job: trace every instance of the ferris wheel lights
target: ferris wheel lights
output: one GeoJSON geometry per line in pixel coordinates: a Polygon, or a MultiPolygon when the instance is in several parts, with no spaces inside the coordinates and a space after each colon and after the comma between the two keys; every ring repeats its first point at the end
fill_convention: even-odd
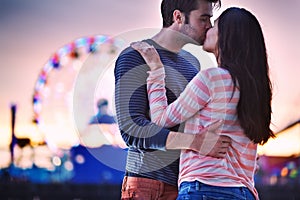
{"type": "Polygon", "coordinates": [[[95,38],[96,37],[92,36],[88,38],[89,44],[93,44],[95,42],[95,38]]]}
{"type": "Polygon", "coordinates": [[[94,43],[90,45],[89,49],[89,53],[95,53],[97,49],[96,48],[96,43],[95,45],[94,43]]]}
{"type": "MultiPolygon", "coordinates": [[[[98,51],[101,47],[102,43],[104,51],[99,51],[101,54],[101,59],[106,63],[106,59],[110,59],[111,54],[117,53],[123,46],[124,42],[118,39],[108,36],[102,35],[98,35],[94,36],[90,36],[77,39],[72,42],[65,45],[58,49],[48,60],[42,69],[36,82],[32,99],[33,107],[33,118],[32,122],[36,124],[41,131],[47,133],[56,130],[49,130],[49,124],[45,125],[45,120],[48,121],[47,117],[44,119],[41,111],[46,111],[43,104],[45,99],[49,98],[48,81],[51,86],[52,84],[51,79],[48,79],[49,75],[52,71],[61,70],[67,66],[72,68],[71,73],[78,73],[85,60],[89,53],[93,53],[98,51]],[[68,64],[71,60],[72,64],[68,64]]],[[[63,85],[59,85],[51,91],[56,95],[63,93],[61,100],[65,100],[67,103],[66,108],[71,112],[73,112],[73,91],[67,95],[67,89],[63,85]]],[[[61,129],[60,125],[57,123],[54,128],[61,129]]],[[[65,118],[61,121],[69,122],[65,118]]],[[[63,127],[71,127],[71,125],[63,127]]],[[[96,56],[100,56],[97,53],[96,56]]],[[[49,100],[46,105],[50,102],[49,100]]]]}
{"type": "Polygon", "coordinates": [[[89,53],[93,53],[96,52],[97,48],[96,50],[97,46],[96,41],[95,42],[95,37],[89,37],[88,40],[89,50],[88,51],[89,53]]]}
{"type": "Polygon", "coordinates": [[[58,68],[60,67],[60,63],[58,62],[53,62],[53,67],[57,69],[58,68]]]}
{"type": "Polygon", "coordinates": [[[35,86],[35,90],[38,91],[44,86],[44,83],[42,83],[38,81],[35,86]]]}
{"type": "Polygon", "coordinates": [[[33,98],[33,103],[35,104],[40,100],[40,96],[39,93],[35,92],[33,98]]]}
{"type": "Polygon", "coordinates": [[[56,53],[55,53],[51,60],[52,62],[52,66],[55,68],[59,68],[60,65],[59,60],[59,55],[56,53]]]}
{"type": "Polygon", "coordinates": [[[76,39],[75,42],[73,42],[76,48],[77,47],[84,47],[87,43],[87,38],[78,38],[80,39],[76,39]]]}
{"type": "Polygon", "coordinates": [[[100,36],[96,36],[96,44],[101,44],[107,41],[108,37],[103,35],[98,35],[100,36]]]}
{"type": "Polygon", "coordinates": [[[77,50],[73,50],[70,54],[71,58],[75,58],[75,59],[79,57],[79,52],[78,54],[77,50]]]}
{"type": "Polygon", "coordinates": [[[46,78],[45,77],[41,77],[38,79],[38,83],[42,85],[46,84],[46,78]]]}
{"type": "Polygon", "coordinates": [[[47,64],[43,67],[43,71],[45,74],[49,74],[47,73],[50,72],[53,67],[52,64],[52,62],[48,61],[47,64]]]}

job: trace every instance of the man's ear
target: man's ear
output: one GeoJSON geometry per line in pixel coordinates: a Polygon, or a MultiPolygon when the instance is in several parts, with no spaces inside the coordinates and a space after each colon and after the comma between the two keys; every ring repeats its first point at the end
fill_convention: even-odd
{"type": "Polygon", "coordinates": [[[176,23],[181,25],[184,24],[185,19],[185,15],[180,11],[179,10],[175,10],[173,13],[173,21],[176,23]]]}

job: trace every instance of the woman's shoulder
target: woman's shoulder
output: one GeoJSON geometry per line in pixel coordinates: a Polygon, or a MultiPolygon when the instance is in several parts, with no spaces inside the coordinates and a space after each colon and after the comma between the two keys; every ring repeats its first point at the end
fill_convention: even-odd
{"type": "Polygon", "coordinates": [[[218,67],[211,67],[213,68],[208,68],[200,71],[198,74],[198,75],[197,79],[204,83],[210,88],[217,87],[221,85],[225,85],[230,86],[233,84],[232,78],[228,70],[218,67]]]}
{"type": "Polygon", "coordinates": [[[213,67],[205,69],[204,69],[199,72],[199,73],[204,75],[208,77],[221,76],[219,75],[226,76],[228,75],[229,77],[230,75],[229,71],[223,68],[219,67],[213,67]]]}

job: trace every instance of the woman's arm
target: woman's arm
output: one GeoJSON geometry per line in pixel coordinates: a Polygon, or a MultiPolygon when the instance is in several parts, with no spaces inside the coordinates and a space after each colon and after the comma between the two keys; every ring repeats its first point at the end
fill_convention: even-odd
{"type": "MultiPolygon", "coordinates": [[[[209,100],[209,91],[207,87],[203,84],[202,93],[206,93],[206,95],[202,94],[202,99],[196,94],[200,92],[197,90],[198,84],[205,82],[204,80],[197,83],[197,77],[192,80],[188,85],[187,88],[180,96],[177,100],[168,106],[167,103],[167,98],[165,94],[164,73],[163,65],[155,48],[146,43],[137,42],[132,44],[132,47],[138,51],[143,57],[145,61],[151,69],[150,75],[147,80],[148,88],[148,97],[150,102],[151,120],[162,126],[170,127],[180,123],[186,120],[192,116],[204,106],[209,100]]],[[[205,128],[200,131],[203,134],[191,134],[176,132],[170,132],[167,138],[166,145],[166,149],[189,149],[197,151],[201,154],[216,157],[224,157],[228,147],[231,141],[230,138],[216,134],[217,130],[221,124],[220,121],[205,128]]]]}
{"type": "Polygon", "coordinates": [[[210,95],[209,90],[206,84],[207,81],[205,76],[198,74],[195,76],[180,95],[177,100],[172,103],[168,105],[167,101],[165,83],[165,72],[164,67],[160,59],[159,55],[154,47],[144,42],[138,42],[131,45],[141,54],[151,70],[147,79],[147,83],[148,97],[150,106],[151,116],[151,120],[157,124],[161,126],[167,127],[171,127],[175,125],[183,122],[190,118],[206,105],[210,99],[210,95]]]}
{"type": "Polygon", "coordinates": [[[151,114],[151,120],[160,126],[171,127],[177,124],[184,122],[190,118],[194,115],[206,105],[210,100],[210,93],[208,88],[206,84],[206,78],[202,75],[198,73],[188,84],[185,89],[176,100],[172,103],[168,105],[167,101],[165,83],[165,73],[164,68],[160,68],[156,70],[149,72],[149,76],[147,79],[147,88],[151,114]]]}
{"type": "Polygon", "coordinates": [[[128,48],[121,53],[116,62],[114,71],[115,79],[115,101],[118,124],[123,139],[127,145],[129,147],[141,149],[152,149],[165,150],[166,141],[169,133],[169,130],[160,127],[150,121],[149,115],[146,82],[148,68],[143,59],[138,53],[131,48],[128,48]]]}
{"type": "Polygon", "coordinates": [[[231,141],[229,137],[217,134],[217,130],[223,122],[219,121],[213,124],[208,127],[202,129],[199,134],[191,134],[176,132],[170,132],[167,138],[166,145],[166,149],[178,149],[178,148],[186,150],[193,150],[198,152],[202,155],[207,156],[222,158],[225,156],[231,141]]]}

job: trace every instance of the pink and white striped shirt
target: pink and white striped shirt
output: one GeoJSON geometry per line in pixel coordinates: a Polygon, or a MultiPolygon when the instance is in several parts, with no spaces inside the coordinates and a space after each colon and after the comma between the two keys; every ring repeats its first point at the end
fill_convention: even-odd
{"type": "Polygon", "coordinates": [[[185,133],[199,134],[200,130],[219,120],[223,120],[224,124],[220,128],[220,134],[229,136],[232,142],[224,159],[220,159],[201,155],[194,151],[186,150],[182,150],[180,160],[179,184],[185,181],[191,182],[196,180],[206,184],[216,186],[239,187],[244,186],[249,188],[258,200],[258,194],[254,186],[254,172],[256,167],[257,145],[252,142],[244,133],[239,123],[237,115],[237,106],[239,99],[240,92],[234,85],[231,76],[228,71],[222,68],[210,68],[199,72],[191,81],[180,95],[176,101],[169,105],[167,103],[165,84],[165,73],[164,68],[149,72],[147,82],[148,96],[150,104],[151,120],[160,126],[171,127],[185,121],[185,133]]]}

